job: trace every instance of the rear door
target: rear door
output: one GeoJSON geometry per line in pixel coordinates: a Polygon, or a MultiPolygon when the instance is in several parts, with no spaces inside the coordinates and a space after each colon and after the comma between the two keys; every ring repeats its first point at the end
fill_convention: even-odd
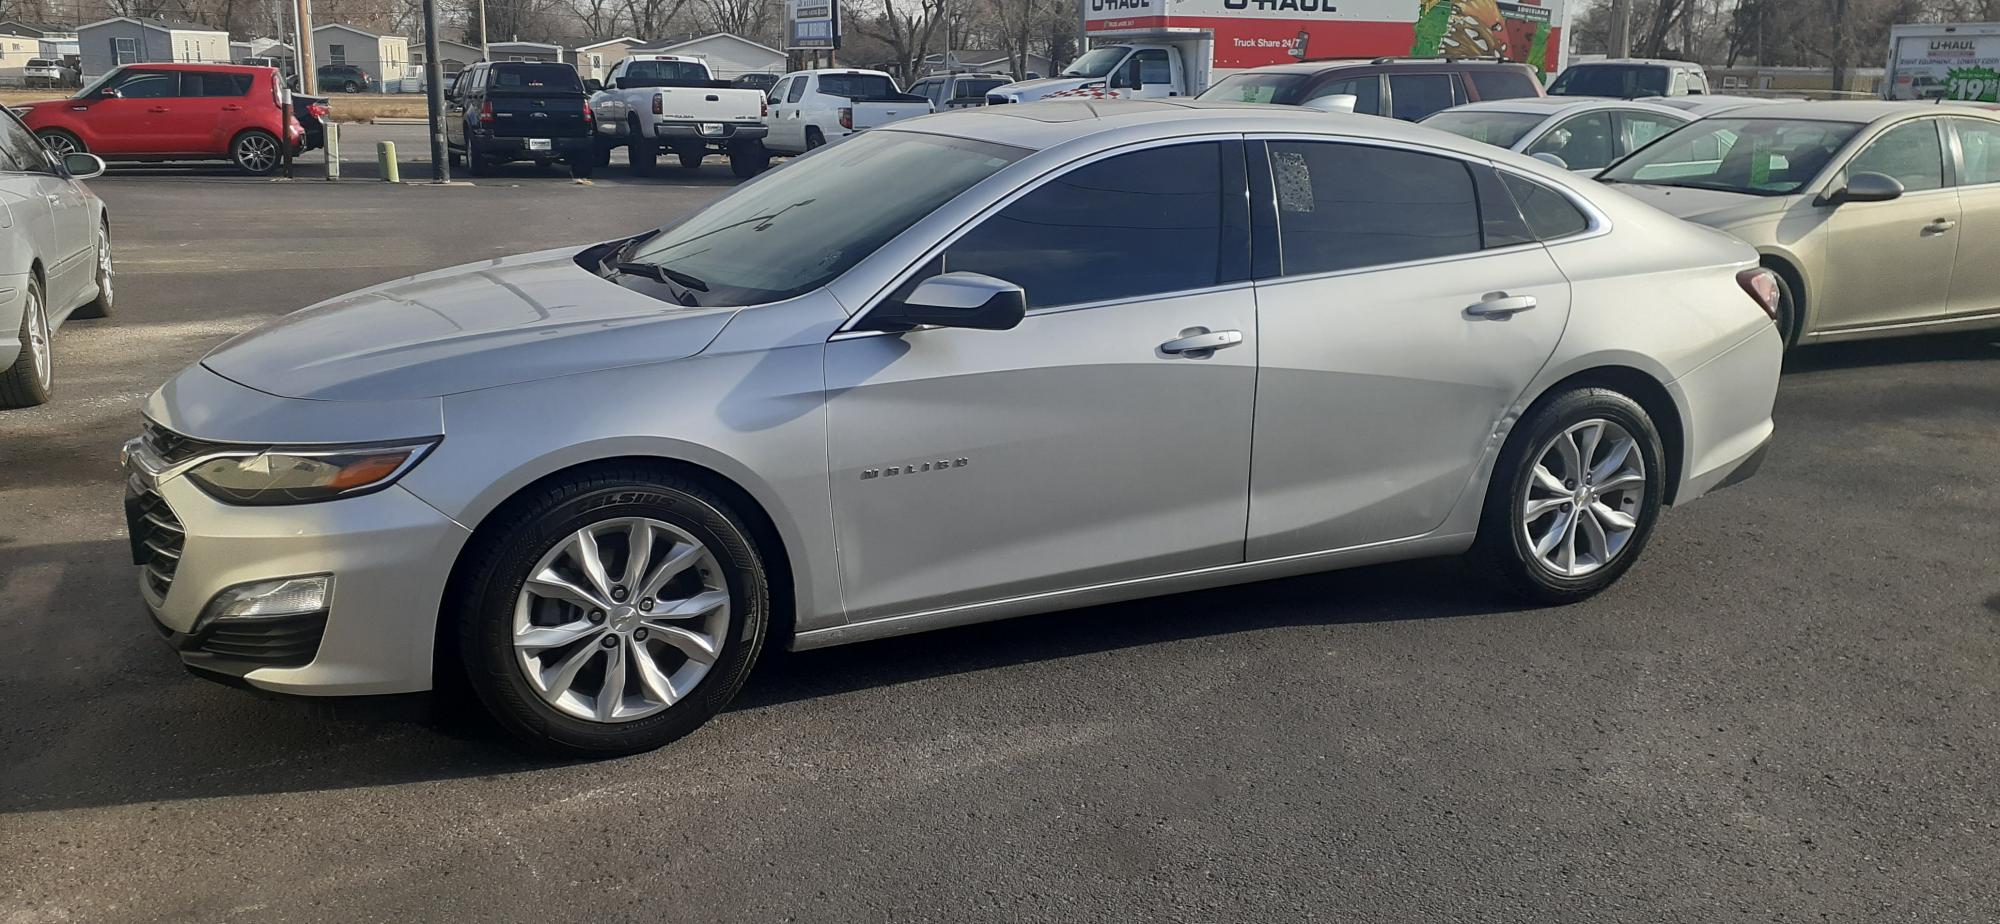
{"type": "Polygon", "coordinates": [[[1613,115],[1609,110],[1597,110],[1579,114],[1563,120],[1547,130],[1524,152],[1531,155],[1546,154],[1560,158],[1568,169],[1573,171],[1598,170],[1608,165],[1620,155],[1613,115]]]}
{"type": "MultiPolygon", "coordinates": [[[[1484,161],[1465,161],[1431,149],[1274,137],[1250,147],[1253,200],[1262,212],[1253,253],[1282,255],[1276,266],[1259,256],[1257,295],[1259,350],[1247,557],[1254,561],[1418,537],[1440,527],[1468,489],[1505,415],[1554,350],[1568,317],[1569,285],[1545,246],[1533,239],[1502,182],[1484,161]]],[[[1559,232],[1583,233],[1586,221],[1559,232]]]]}
{"type": "Polygon", "coordinates": [[[253,83],[252,75],[246,72],[200,71],[182,71],[181,90],[169,119],[179,125],[176,137],[184,137],[191,149],[220,155],[227,153],[229,143],[236,133],[250,124],[254,114],[250,111],[248,95],[253,83]]]}
{"type": "Polygon", "coordinates": [[[2000,121],[1971,118],[1947,119],[1956,143],[1958,189],[1961,212],[1947,312],[1958,316],[2000,312],[2000,259],[1995,259],[1994,242],[2000,239],[2000,121]]]}

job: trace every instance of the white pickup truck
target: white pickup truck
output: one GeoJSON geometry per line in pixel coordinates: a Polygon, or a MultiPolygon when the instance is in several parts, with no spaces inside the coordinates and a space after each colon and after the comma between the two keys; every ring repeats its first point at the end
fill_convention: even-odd
{"type": "Polygon", "coordinates": [[[1082,55],[1054,77],[1016,82],[987,91],[987,104],[1023,103],[1047,99],[1096,98],[1134,99],[1195,96],[1208,86],[1209,76],[1208,59],[1196,46],[1205,47],[1211,43],[1147,44],[1125,43],[1099,46],[1082,55]]]}
{"type": "Polygon", "coordinates": [[[848,69],[821,69],[785,73],[770,91],[769,135],[765,143],[775,153],[798,154],[825,144],[833,144],[857,132],[907,118],[932,113],[934,106],[929,98],[901,92],[892,76],[881,71],[848,69]]]}
{"type": "Polygon", "coordinates": [[[727,153],[734,175],[750,178],[768,167],[769,154],[765,147],[766,96],[760,90],[732,87],[728,82],[714,80],[706,64],[699,59],[669,55],[638,55],[626,57],[615,64],[600,87],[594,85],[590,105],[596,124],[596,152],[598,166],[607,166],[612,149],[625,146],[635,175],[651,175],[663,150],[677,155],[683,168],[697,168],[710,151],[727,153]]]}

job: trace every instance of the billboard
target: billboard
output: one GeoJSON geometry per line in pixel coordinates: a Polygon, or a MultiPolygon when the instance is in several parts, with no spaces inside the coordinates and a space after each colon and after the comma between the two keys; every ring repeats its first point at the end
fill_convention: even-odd
{"type": "Polygon", "coordinates": [[[838,0],[787,0],[789,28],[785,50],[837,49],[841,47],[841,20],[838,0]]]}
{"type": "Polygon", "coordinates": [[[1104,39],[1161,31],[1205,31],[1214,34],[1214,68],[1227,70],[1313,59],[1386,56],[1497,58],[1528,63],[1544,73],[1554,73],[1562,63],[1565,0],[1229,0],[1082,0],[1086,33],[1104,39]]]}
{"type": "Polygon", "coordinates": [[[1946,32],[1941,30],[1930,34],[1907,34],[1894,37],[1884,93],[1888,99],[1941,99],[2000,102],[2000,34],[1970,34],[1946,32]]]}

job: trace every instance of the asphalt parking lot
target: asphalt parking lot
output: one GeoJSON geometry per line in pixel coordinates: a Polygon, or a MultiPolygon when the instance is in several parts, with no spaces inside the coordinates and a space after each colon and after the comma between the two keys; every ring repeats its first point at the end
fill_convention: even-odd
{"type": "Polygon", "coordinates": [[[1990,335],[1809,348],[1791,357],[1779,398],[1777,446],[1757,478],[1665,517],[1636,569],[1602,597],[1560,610],[1501,606],[1452,561],[1416,562],[1082,610],[780,658],[758,672],[733,710],[664,751],[603,763],[548,764],[519,758],[472,725],[327,718],[188,677],[145,622],[124,547],[116,446],[135,431],[144,394],[221,340],[317,299],[396,276],[494,255],[600,240],[685,214],[734,182],[718,158],[697,172],[579,184],[531,170],[462,188],[254,181],[215,168],[147,167],[92,181],[113,209],[120,314],[67,326],[56,337],[60,394],[49,407],[0,414],[0,809],[0,921],[804,920],[1569,921],[1992,921],[2000,899],[2000,352],[1990,335]]]}

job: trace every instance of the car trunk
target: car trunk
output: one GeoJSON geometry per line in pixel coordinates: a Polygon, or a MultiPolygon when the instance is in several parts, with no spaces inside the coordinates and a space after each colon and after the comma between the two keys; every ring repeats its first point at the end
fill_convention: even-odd
{"type": "Polygon", "coordinates": [[[581,94],[551,93],[525,89],[518,91],[489,91],[486,104],[490,107],[493,118],[490,124],[495,137],[518,138],[560,138],[587,137],[591,129],[586,123],[587,99],[581,94]]]}

